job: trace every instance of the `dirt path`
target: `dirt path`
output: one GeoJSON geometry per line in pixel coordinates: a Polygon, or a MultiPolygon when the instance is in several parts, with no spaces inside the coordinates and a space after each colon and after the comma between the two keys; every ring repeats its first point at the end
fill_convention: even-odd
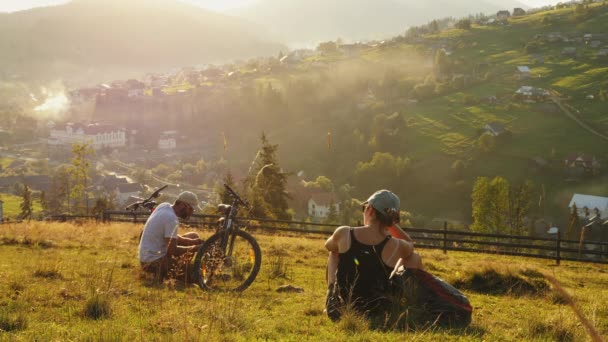
{"type": "Polygon", "coordinates": [[[593,128],[578,118],[563,104],[562,105],[561,99],[560,99],[556,97],[551,97],[551,101],[555,103],[561,110],[566,116],[573,120],[581,127],[591,133],[597,136],[606,140],[608,140],[608,136],[605,135],[597,131],[593,128]]]}

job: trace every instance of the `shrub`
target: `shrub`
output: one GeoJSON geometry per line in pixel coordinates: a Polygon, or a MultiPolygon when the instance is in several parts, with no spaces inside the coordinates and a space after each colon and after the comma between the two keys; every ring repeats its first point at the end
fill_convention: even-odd
{"type": "Polygon", "coordinates": [[[277,256],[277,257],[270,261],[270,265],[269,278],[273,279],[280,278],[287,278],[288,267],[284,257],[281,255],[277,256]]]}
{"type": "Polygon", "coordinates": [[[482,269],[477,269],[470,272],[463,279],[459,279],[454,282],[454,286],[458,288],[463,288],[482,293],[502,295],[506,294],[518,296],[530,295],[533,296],[543,295],[549,290],[549,286],[544,277],[532,276],[526,276],[526,274],[530,274],[528,270],[516,272],[512,272],[509,270],[501,270],[490,267],[486,267],[482,269]]]}
{"type": "Polygon", "coordinates": [[[96,320],[110,317],[112,312],[111,309],[111,305],[109,297],[107,295],[99,293],[95,293],[92,297],[87,300],[84,310],[83,315],[88,318],[96,320]]]}
{"type": "Polygon", "coordinates": [[[16,315],[9,313],[5,308],[0,311],[0,332],[7,332],[23,330],[27,328],[28,322],[27,318],[24,314],[20,313],[16,315]]]}

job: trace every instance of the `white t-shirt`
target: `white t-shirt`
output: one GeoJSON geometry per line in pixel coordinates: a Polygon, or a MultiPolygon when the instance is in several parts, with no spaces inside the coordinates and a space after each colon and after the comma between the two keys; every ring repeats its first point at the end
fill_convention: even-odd
{"type": "Polygon", "coordinates": [[[162,203],[155,209],[146,222],[140,241],[138,254],[140,262],[148,263],[160,259],[166,255],[168,246],[165,242],[164,238],[177,238],[177,230],[179,221],[173,209],[169,203],[162,203]]]}

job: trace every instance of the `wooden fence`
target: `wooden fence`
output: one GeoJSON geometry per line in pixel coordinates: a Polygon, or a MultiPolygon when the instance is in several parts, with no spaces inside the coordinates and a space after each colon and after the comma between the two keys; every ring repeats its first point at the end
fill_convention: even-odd
{"type": "MultiPolygon", "coordinates": [[[[415,241],[416,248],[442,250],[445,254],[449,251],[458,251],[519,256],[555,260],[559,266],[561,260],[599,263],[608,264],[608,242],[567,240],[562,238],[559,232],[553,237],[516,236],[499,234],[476,233],[466,231],[448,230],[446,222],[443,229],[406,228],[406,230],[415,241]]],[[[297,234],[314,234],[329,236],[339,225],[294,221],[262,219],[239,218],[240,221],[247,223],[247,229],[260,232],[286,233],[297,234]]],[[[64,221],[77,220],[85,218],[94,219],[109,222],[128,222],[144,224],[150,214],[146,212],[106,211],[101,217],[89,216],[71,216],[63,215],[52,218],[64,221]]],[[[187,226],[202,229],[215,229],[218,219],[222,216],[214,215],[194,215],[188,220],[181,223],[187,226]]]]}

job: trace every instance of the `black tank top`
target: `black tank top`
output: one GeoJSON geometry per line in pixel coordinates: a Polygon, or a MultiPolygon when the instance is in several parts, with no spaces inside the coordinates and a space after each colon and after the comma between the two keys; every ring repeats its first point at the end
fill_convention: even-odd
{"type": "Polygon", "coordinates": [[[387,236],[383,241],[376,245],[367,245],[360,242],[355,238],[354,229],[350,229],[351,244],[350,248],[344,253],[339,254],[339,261],[337,275],[337,287],[342,301],[353,304],[355,309],[361,312],[367,312],[372,311],[380,305],[381,305],[389,285],[388,279],[393,268],[386,265],[382,259],[382,250],[391,237],[387,236]]]}

